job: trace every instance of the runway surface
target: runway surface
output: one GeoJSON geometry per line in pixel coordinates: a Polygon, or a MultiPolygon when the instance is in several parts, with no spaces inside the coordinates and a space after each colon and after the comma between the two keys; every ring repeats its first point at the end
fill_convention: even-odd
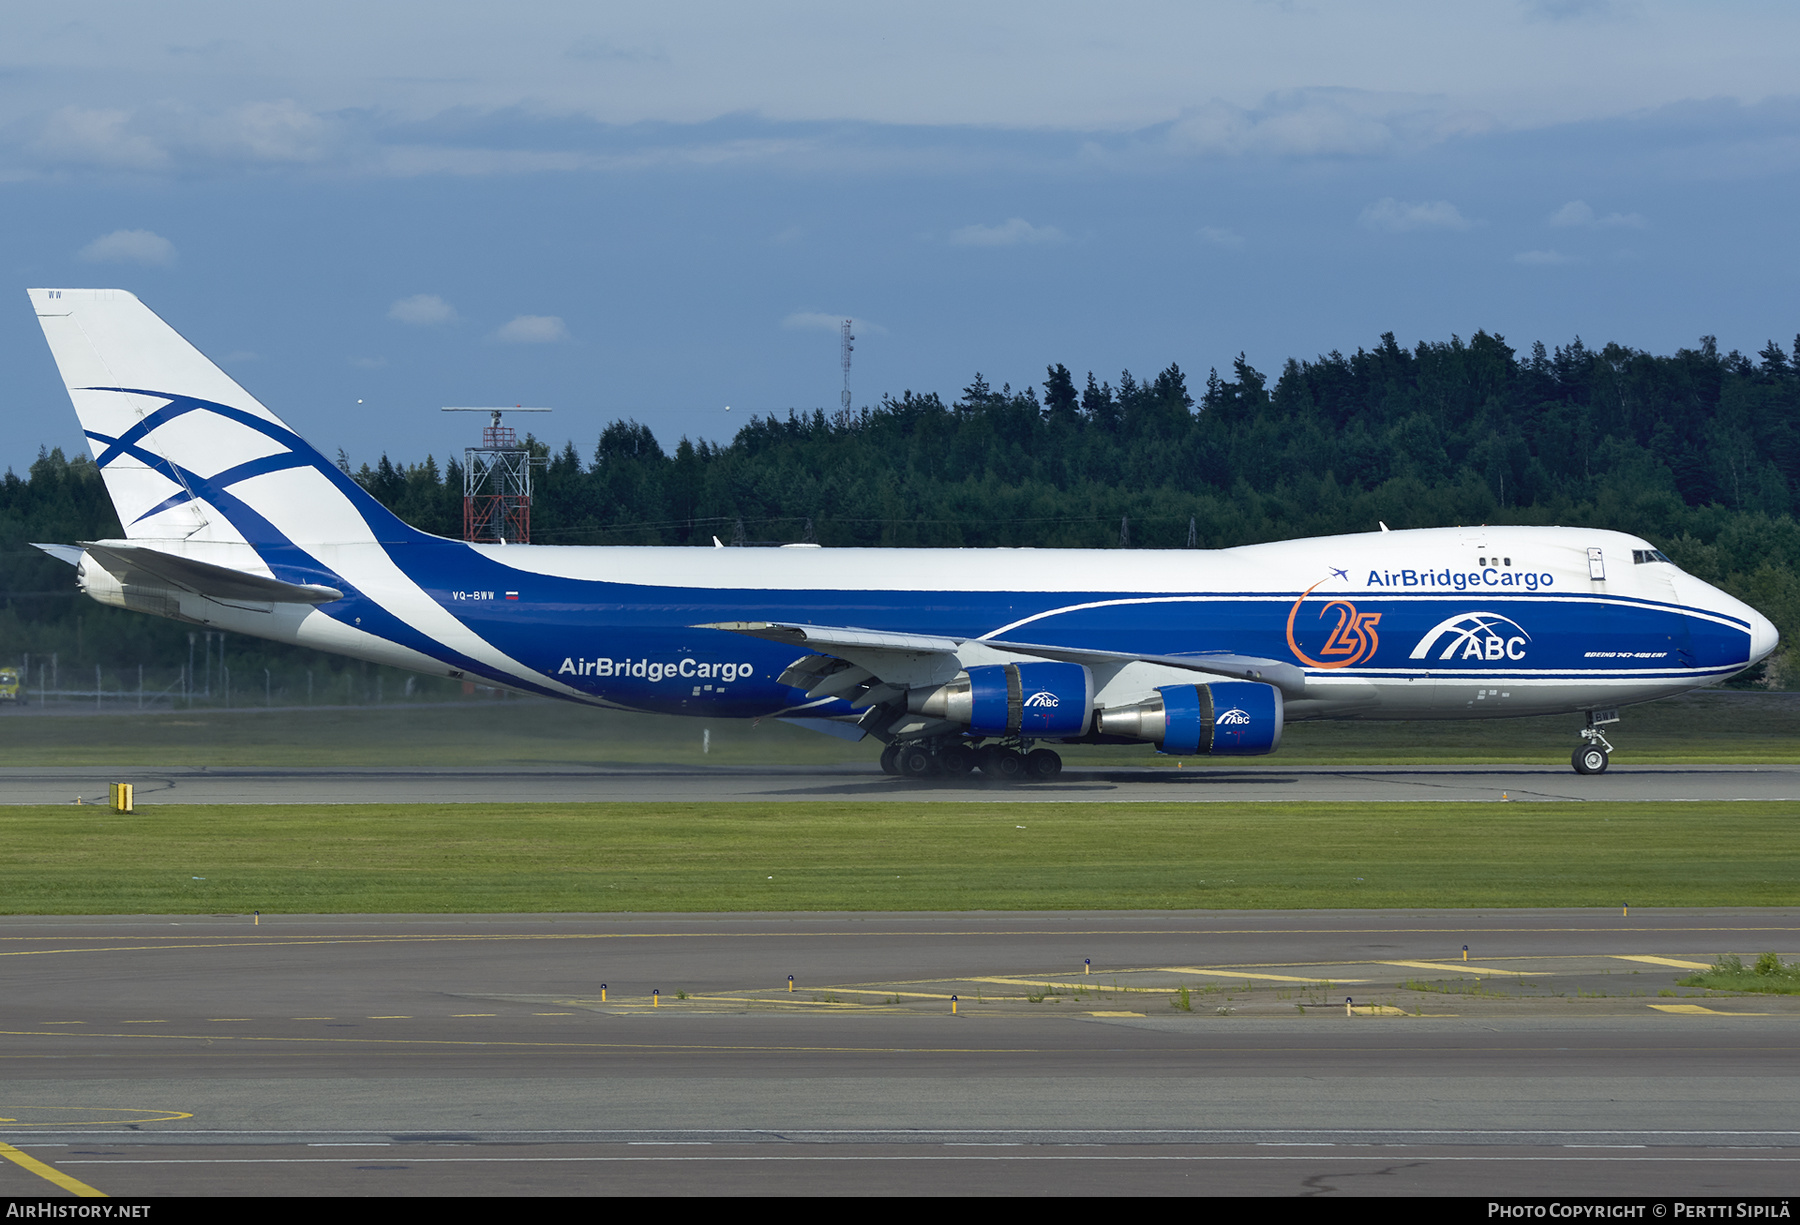
{"type": "Polygon", "coordinates": [[[697,767],[394,768],[0,767],[0,796],[6,804],[104,803],[109,782],[133,782],[138,804],[397,803],[803,801],[1126,802],[1300,802],[1517,801],[1711,801],[1800,799],[1800,765],[1616,765],[1604,775],[1581,777],[1565,766],[1373,766],[1287,767],[1278,764],[1069,769],[1054,783],[1005,784],[982,778],[912,780],[886,777],[872,765],[847,767],[697,767]]]}
{"type": "Polygon", "coordinates": [[[1800,998],[1708,998],[1675,983],[1722,952],[1800,951],[1800,909],[1688,911],[1343,912],[360,917],[0,918],[0,1140],[42,1168],[0,1161],[0,1194],[42,1196],[85,1187],[110,1194],[1124,1193],[1769,1195],[1790,1193],[1800,1169],[1800,998]]]}

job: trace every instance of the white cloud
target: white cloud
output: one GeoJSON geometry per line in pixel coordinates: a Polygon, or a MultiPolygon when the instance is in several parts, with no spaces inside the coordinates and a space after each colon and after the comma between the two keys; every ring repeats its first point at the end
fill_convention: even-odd
{"type": "Polygon", "coordinates": [[[836,333],[840,331],[842,323],[847,318],[851,320],[853,332],[857,334],[872,334],[887,333],[886,328],[869,320],[842,313],[818,312],[795,312],[785,317],[780,325],[786,330],[821,330],[836,333]]]}
{"type": "Polygon", "coordinates": [[[497,340],[509,343],[550,343],[568,340],[569,334],[561,317],[552,316],[519,315],[498,329],[494,335],[497,340]]]}
{"type": "Polygon", "coordinates": [[[172,266],[176,259],[176,250],[169,240],[148,230],[117,230],[92,241],[78,253],[78,258],[88,262],[103,263],[128,263],[149,266],[172,266]]]}
{"type": "Polygon", "coordinates": [[[1047,244],[1066,241],[1066,235],[1054,226],[1035,226],[1021,218],[1016,217],[994,226],[976,224],[963,227],[953,232],[950,237],[952,244],[970,246],[1003,246],[1047,244]]]}
{"type": "Polygon", "coordinates": [[[1167,149],[1177,154],[1223,156],[1257,155],[1281,157],[1370,157],[1423,148],[1454,136],[1490,130],[1497,126],[1492,115],[1447,103],[1442,97],[1374,90],[1310,87],[1270,94],[1254,106],[1239,106],[1216,97],[1200,106],[1187,108],[1167,129],[1167,149]]]}
{"type": "MultiPolygon", "coordinates": [[[[713,123],[722,116],[761,115],[776,123],[847,123],[1039,132],[1130,133],[1189,119],[1201,146],[1362,153],[1408,139],[1410,119],[1319,99],[1316,84],[1413,97],[1419,112],[1484,111],[1508,130],[1641,113],[1688,99],[1791,97],[1800,5],[1679,5],[1660,0],[1530,0],[1484,6],[1261,3],[1099,6],[1002,1],[971,10],[938,4],[930,21],[895,6],[872,6],[808,20],[809,5],[780,6],[789,18],[770,21],[765,6],[718,3],[660,6],[548,4],[527,14],[470,0],[445,0],[427,37],[412,6],[278,6],[149,5],[97,0],[72,20],[56,6],[8,6],[7,90],[0,91],[0,132],[63,106],[98,108],[114,97],[164,97],[173,105],[220,112],[261,97],[346,127],[412,124],[444,116],[580,116],[606,126],[713,123]],[[1272,107],[1255,101],[1273,94],[1303,96],[1272,107]]],[[[241,134],[246,144],[290,155],[313,148],[309,136],[277,116],[245,116],[240,126],[272,125],[279,134],[241,134]]],[[[102,140],[108,160],[164,157],[156,140],[136,151],[102,140]]]]}
{"type": "Polygon", "coordinates": [[[1553,227],[1566,228],[1621,228],[1646,229],[1649,225],[1648,220],[1638,213],[1628,214],[1613,213],[1598,217],[1592,207],[1582,200],[1572,200],[1565,204],[1549,217],[1548,224],[1553,227]]]}
{"type": "Polygon", "coordinates": [[[1233,155],[1255,153],[1282,155],[1374,155],[1388,152],[1397,142],[1395,131],[1379,118],[1354,114],[1338,107],[1309,105],[1268,112],[1239,108],[1216,100],[1179,119],[1170,129],[1170,144],[1179,152],[1233,155]]]}
{"type": "Polygon", "coordinates": [[[1233,249],[1240,248],[1244,245],[1245,240],[1243,236],[1226,228],[1208,226],[1201,228],[1198,232],[1199,236],[1208,242],[1219,246],[1233,249]]]}
{"type": "Polygon", "coordinates": [[[1531,250],[1515,254],[1512,258],[1513,263],[1528,266],[1557,266],[1580,262],[1577,257],[1567,255],[1555,250],[1531,250]]]}
{"type": "Polygon", "coordinates": [[[1397,233],[1421,230],[1468,230],[1473,224],[1451,203],[1444,200],[1413,203],[1386,197],[1368,206],[1360,216],[1360,224],[1368,228],[1397,233]]]}
{"type": "Polygon", "coordinates": [[[432,294],[418,294],[394,301],[387,312],[388,318],[413,325],[431,325],[449,322],[457,319],[457,311],[440,296],[432,294]]]}
{"type": "Polygon", "coordinates": [[[216,155],[227,157],[248,157],[252,160],[266,162],[315,162],[327,153],[331,138],[326,122],[289,98],[271,102],[256,102],[238,106],[203,124],[196,124],[196,138],[216,155]]]}
{"type": "Polygon", "coordinates": [[[132,128],[132,116],[127,111],[64,106],[50,115],[31,147],[52,162],[87,164],[111,169],[160,170],[167,168],[171,160],[166,150],[150,136],[132,128]]]}
{"type": "Polygon", "coordinates": [[[319,162],[335,151],[339,141],[328,122],[290,99],[247,102],[222,108],[204,109],[185,104],[165,103],[133,111],[65,106],[50,114],[29,147],[39,156],[53,164],[86,165],[103,169],[154,172],[200,163],[294,164],[319,162]]]}

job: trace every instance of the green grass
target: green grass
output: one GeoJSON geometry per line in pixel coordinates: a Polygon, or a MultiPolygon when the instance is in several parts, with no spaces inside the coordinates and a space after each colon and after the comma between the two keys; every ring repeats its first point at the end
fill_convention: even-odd
{"type": "Polygon", "coordinates": [[[326,913],[1484,907],[1791,906],[1800,876],[1800,828],[1794,803],[1586,804],[923,804],[809,803],[148,807],[131,816],[69,806],[0,808],[0,910],[10,913],[326,913]]]}
{"type": "Polygon", "coordinates": [[[1768,952],[1761,955],[1751,967],[1745,967],[1737,955],[1720,955],[1710,970],[1678,981],[1678,985],[1747,993],[1768,994],[1800,994],[1800,963],[1782,963],[1776,954],[1768,952]]]}
{"type": "MultiPolygon", "coordinates": [[[[0,765],[429,766],[522,766],[579,763],[728,765],[857,763],[872,766],[879,746],[851,743],[771,720],[708,720],[614,712],[545,701],[470,701],[440,706],[414,704],[310,710],[208,709],[148,714],[37,716],[32,710],[0,717],[0,765]]],[[[1521,719],[1387,723],[1363,722],[1300,723],[1288,726],[1276,764],[1536,763],[1566,765],[1583,719],[1578,714],[1521,719]]],[[[1606,730],[1619,749],[1617,762],[1800,762],[1800,694],[1714,690],[1625,709],[1623,722],[1606,730]]],[[[1062,750],[1069,764],[1176,765],[1143,747],[1072,746],[1062,750]]]]}

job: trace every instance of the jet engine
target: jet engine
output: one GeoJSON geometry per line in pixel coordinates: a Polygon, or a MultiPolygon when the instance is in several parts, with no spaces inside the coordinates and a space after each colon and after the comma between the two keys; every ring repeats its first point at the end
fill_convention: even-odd
{"type": "Polygon", "coordinates": [[[1104,736],[1118,736],[1152,742],[1166,755],[1263,755],[1277,750],[1281,739],[1284,707],[1279,688],[1254,682],[1222,681],[1208,684],[1159,687],[1157,696],[1130,706],[1104,709],[1098,712],[1096,730],[1104,736]]]}
{"type": "Polygon", "coordinates": [[[971,734],[982,736],[1020,735],[1026,738],[1071,738],[1085,735],[1093,706],[1094,686],[1091,670],[1080,664],[1044,661],[1039,662],[971,667],[946,684],[930,688],[915,688],[907,691],[908,712],[964,724],[971,734]]]}

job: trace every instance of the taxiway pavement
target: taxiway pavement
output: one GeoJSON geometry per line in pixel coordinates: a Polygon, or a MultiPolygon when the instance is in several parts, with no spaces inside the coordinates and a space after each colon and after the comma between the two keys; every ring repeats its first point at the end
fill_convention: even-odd
{"type": "Polygon", "coordinates": [[[1194,767],[1069,768],[1055,782],[1006,784],[979,776],[915,780],[885,777],[873,765],[845,767],[571,767],[517,768],[371,767],[355,768],[187,767],[0,767],[0,804],[105,803],[109,782],[134,783],[138,804],[450,803],[675,802],[732,801],[1191,802],[1628,801],[1800,800],[1800,765],[1616,765],[1604,775],[1580,776],[1565,766],[1321,766],[1206,764],[1194,767]]]}
{"type": "MultiPolygon", "coordinates": [[[[0,1140],[75,1183],[111,1194],[945,1193],[1190,1191],[1313,1194],[1788,1194],[1800,1169],[1800,998],[1705,996],[1675,984],[1720,952],[1797,954],[1800,910],[1771,910],[513,916],[24,918],[0,919],[0,1140]]],[[[0,1195],[60,1194],[39,1173],[0,1162],[0,1195]]]]}

